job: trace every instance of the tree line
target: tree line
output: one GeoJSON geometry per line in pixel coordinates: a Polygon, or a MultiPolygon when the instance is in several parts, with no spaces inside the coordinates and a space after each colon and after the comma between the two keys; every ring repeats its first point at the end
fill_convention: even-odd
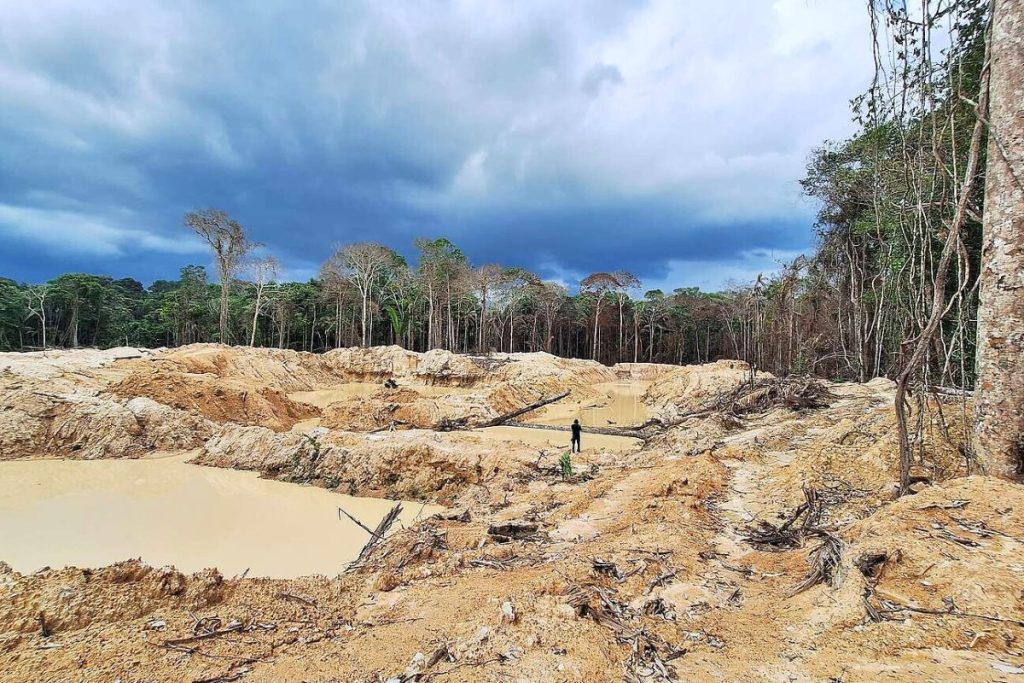
{"type": "Polygon", "coordinates": [[[176,346],[197,342],[219,342],[319,352],[341,347],[395,344],[413,350],[445,349],[466,353],[543,351],[567,357],[593,358],[608,364],[623,361],[692,363],[745,355],[739,301],[735,292],[704,293],[695,288],[644,291],[639,279],[628,272],[596,272],[583,279],[574,293],[523,268],[493,264],[473,265],[462,251],[446,238],[416,240],[416,265],[393,249],[370,241],[340,246],[323,263],[317,277],[305,282],[280,282],[278,262],[249,240],[243,226],[222,211],[208,210],[186,214],[185,224],[209,244],[216,272],[212,279],[203,266],[186,265],[176,280],[157,280],[147,287],[135,279],[78,273],[65,274],[37,286],[0,278],[0,349],[24,350],[60,347],[135,345],[151,347],[176,346]]]}

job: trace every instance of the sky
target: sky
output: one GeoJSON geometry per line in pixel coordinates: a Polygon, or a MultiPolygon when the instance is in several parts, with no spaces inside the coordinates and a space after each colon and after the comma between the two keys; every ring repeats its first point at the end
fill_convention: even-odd
{"type": "Polygon", "coordinates": [[[174,276],[186,263],[209,265],[209,255],[183,225],[184,212],[210,206],[226,210],[283,263],[285,279],[307,280],[337,244],[377,241],[414,258],[414,238],[447,236],[477,264],[494,262],[530,268],[544,277],[571,285],[592,271],[629,270],[651,288],[697,286],[710,291],[751,279],[812,248],[815,208],[798,187],[809,152],[826,139],[844,139],[853,133],[848,101],[868,87],[871,70],[867,11],[862,0],[738,0],[728,3],[614,0],[603,2],[424,0],[415,2],[303,1],[0,0],[0,276],[36,283],[63,272],[92,272],[151,281],[174,276]]]}

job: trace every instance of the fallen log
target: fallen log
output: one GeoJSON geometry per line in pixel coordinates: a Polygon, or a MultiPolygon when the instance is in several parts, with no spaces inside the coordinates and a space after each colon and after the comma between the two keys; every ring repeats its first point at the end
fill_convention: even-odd
{"type": "MultiPolygon", "coordinates": [[[[644,430],[648,429],[649,425],[644,425],[633,427],[614,428],[602,427],[583,427],[583,434],[596,434],[614,436],[619,436],[633,438],[644,438],[644,430]]],[[[564,425],[549,425],[519,422],[510,422],[503,426],[528,429],[536,429],[567,432],[571,431],[571,427],[564,425]]]]}
{"type": "Polygon", "coordinates": [[[975,392],[973,390],[954,387],[947,387],[934,385],[929,387],[929,391],[941,395],[957,397],[973,397],[975,392]]]}
{"type": "Polygon", "coordinates": [[[475,428],[481,428],[497,426],[504,424],[517,417],[563,399],[569,395],[571,391],[566,391],[558,395],[542,399],[531,404],[523,408],[509,412],[487,421],[476,425],[475,428]]]}
{"type": "Polygon", "coordinates": [[[499,542],[509,542],[512,540],[529,540],[533,538],[537,535],[539,528],[539,524],[528,522],[510,521],[502,523],[490,525],[487,531],[488,535],[499,542]]]}

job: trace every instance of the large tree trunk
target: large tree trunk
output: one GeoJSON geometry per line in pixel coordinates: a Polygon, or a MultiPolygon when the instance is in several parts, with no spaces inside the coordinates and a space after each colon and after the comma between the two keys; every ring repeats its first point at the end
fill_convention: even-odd
{"type": "Polygon", "coordinates": [[[220,342],[223,344],[229,344],[228,333],[228,313],[229,291],[229,277],[226,273],[222,273],[221,278],[221,294],[220,301],[219,322],[220,342]]]}
{"type": "Polygon", "coordinates": [[[368,347],[367,338],[367,319],[368,295],[366,291],[362,291],[361,332],[361,347],[368,347]]]}
{"type": "Polygon", "coordinates": [[[256,300],[249,345],[250,347],[254,347],[255,343],[256,333],[261,302],[261,293],[262,289],[258,287],[256,300]]]}
{"type": "Polygon", "coordinates": [[[977,385],[975,450],[987,473],[1006,478],[1019,478],[1024,457],[1024,187],[1024,28],[1024,4],[1019,0],[994,0],[991,46],[989,137],[987,158],[978,339],[977,385]]]}

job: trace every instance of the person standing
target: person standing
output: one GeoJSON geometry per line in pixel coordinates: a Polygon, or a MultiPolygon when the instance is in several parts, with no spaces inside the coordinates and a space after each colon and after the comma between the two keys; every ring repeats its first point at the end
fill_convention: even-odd
{"type": "Polygon", "coordinates": [[[571,452],[578,453],[581,451],[581,426],[578,419],[575,418],[571,426],[571,452]]]}

